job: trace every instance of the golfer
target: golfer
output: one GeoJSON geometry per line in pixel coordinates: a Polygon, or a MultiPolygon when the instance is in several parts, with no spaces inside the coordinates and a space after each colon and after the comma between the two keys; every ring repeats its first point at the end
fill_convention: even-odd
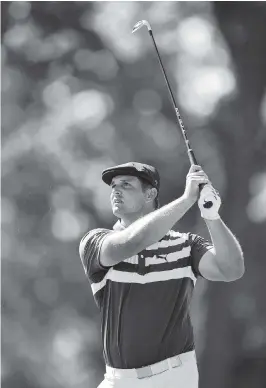
{"type": "Polygon", "coordinates": [[[193,291],[197,278],[202,277],[209,280],[229,282],[241,278],[244,272],[243,254],[239,243],[218,215],[221,200],[219,195],[200,166],[193,165],[189,171],[183,196],[160,208],[158,198],[160,186],[160,178],[157,170],[152,166],[140,163],[131,162],[106,169],[102,174],[103,181],[111,187],[111,204],[113,213],[118,219],[112,230],[104,229],[95,229],[88,232],[81,240],[79,250],[81,259],[92,289],[95,301],[100,310],[103,353],[106,366],[105,378],[98,388],[198,388],[198,375],[192,326],[189,314],[189,307],[193,291]],[[195,234],[176,231],[171,229],[193,205],[196,201],[210,233],[210,242],[195,234]],[[212,201],[212,206],[207,208],[203,206],[212,201]],[[204,185],[203,190],[199,190],[200,185],[204,185]]]}

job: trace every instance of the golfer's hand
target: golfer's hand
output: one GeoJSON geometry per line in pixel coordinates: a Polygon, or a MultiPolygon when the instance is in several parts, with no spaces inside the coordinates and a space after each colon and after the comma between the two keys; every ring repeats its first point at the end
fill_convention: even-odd
{"type": "Polygon", "coordinates": [[[200,192],[200,196],[198,202],[199,210],[200,208],[202,218],[209,220],[213,220],[218,219],[220,218],[219,213],[219,209],[221,205],[221,199],[219,193],[215,190],[211,184],[206,184],[202,189],[200,192]],[[204,205],[205,203],[211,201],[213,205],[209,208],[205,208],[204,205]]]}
{"type": "Polygon", "coordinates": [[[195,203],[199,196],[199,186],[202,184],[211,184],[207,176],[200,166],[196,165],[192,165],[187,175],[186,180],[186,185],[185,189],[184,196],[189,199],[194,203],[195,203]]]}

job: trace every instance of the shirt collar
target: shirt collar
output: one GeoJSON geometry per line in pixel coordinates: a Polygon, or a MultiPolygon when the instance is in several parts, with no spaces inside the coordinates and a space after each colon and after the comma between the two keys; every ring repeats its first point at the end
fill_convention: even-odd
{"type": "Polygon", "coordinates": [[[118,231],[124,230],[125,228],[121,223],[121,222],[119,219],[113,226],[113,230],[118,231]]]}

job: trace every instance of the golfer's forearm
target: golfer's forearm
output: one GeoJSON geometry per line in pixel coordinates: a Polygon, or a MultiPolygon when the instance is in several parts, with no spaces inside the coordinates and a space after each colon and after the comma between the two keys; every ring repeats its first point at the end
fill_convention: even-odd
{"type": "Polygon", "coordinates": [[[213,220],[214,221],[206,220],[206,222],[215,250],[216,256],[216,260],[219,267],[225,276],[230,280],[230,278],[238,278],[242,276],[245,270],[244,265],[243,253],[240,244],[229,229],[224,223],[221,219],[213,220]]]}
{"type": "Polygon", "coordinates": [[[137,220],[121,232],[121,238],[137,253],[160,240],[173,226],[178,220],[180,220],[193,204],[192,200],[184,196],[152,212],[137,220]]]}

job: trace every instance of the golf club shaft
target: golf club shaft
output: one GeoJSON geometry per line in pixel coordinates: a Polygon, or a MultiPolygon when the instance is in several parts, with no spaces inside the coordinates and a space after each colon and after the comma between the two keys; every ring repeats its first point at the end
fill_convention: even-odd
{"type": "Polygon", "coordinates": [[[163,72],[164,78],[166,82],[168,90],[170,94],[171,99],[175,112],[178,124],[185,142],[189,159],[191,165],[195,164],[197,165],[198,164],[196,158],[188,140],[186,132],[183,121],[182,119],[173,94],[165,71],[163,66],[157,46],[151,29],[150,28],[149,33],[151,37],[155,48],[162,72],[163,72]]]}
{"type": "MultiPolygon", "coordinates": [[[[189,142],[183,122],[178,108],[176,103],[165,71],[163,66],[157,46],[154,38],[153,35],[151,27],[148,21],[146,20],[142,20],[135,24],[132,31],[133,32],[137,31],[140,28],[145,25],[147,28],[152,39],[157,55],[167,86],[175,112],[178,124],[180,129],[186,146],[189,159],[191,165],[198,165],[198,163],[189,142]]],[[[205,208],[209,208],[213,205],[212,201],[208,201],[203,205],[205,208]]],[[[198,187],[201,191],[204,185],[204,184],[202,184],[198,187]]]]}
{"type": "MultiPolygon", "coordinates": [[[[153,43],[156,50],[157,55],[160,65],[162,71],[171,97],[172,102],[175,112],[177,120],[178,123],[186,145],[188,155],[190,162],[191,165],[198,165],[198,163],[189,142],[183,122],[173,94],[165,71],[163,66],[157,46],[151,29],[149,29],[149,33],[152,38],[153,43]]],[[[213,205],[212,201],[209,201],[203,205],[205,208],[209,208],[213,205]]],[[[204,184],[199,185],[201,191],[204,186],[204,184]]]]}

